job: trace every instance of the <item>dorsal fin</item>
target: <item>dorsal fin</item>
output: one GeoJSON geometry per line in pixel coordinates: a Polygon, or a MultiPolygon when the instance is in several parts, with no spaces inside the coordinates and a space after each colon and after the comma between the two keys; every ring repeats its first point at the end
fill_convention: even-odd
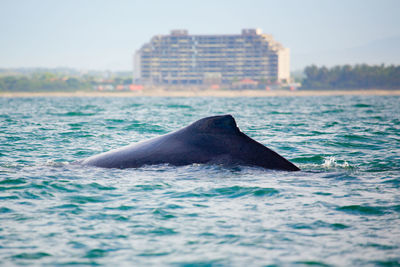
{"type": "Polygon", "coordinates": [[[224,115],[208,117],[201,119],[195,122],[191,125],[188,127],[196,129],[197,131],[215,133],[232,134],[236,134],[240,132],[239,128],[237,126],[234,118],[229,114],[225,115],[224,115]]]}

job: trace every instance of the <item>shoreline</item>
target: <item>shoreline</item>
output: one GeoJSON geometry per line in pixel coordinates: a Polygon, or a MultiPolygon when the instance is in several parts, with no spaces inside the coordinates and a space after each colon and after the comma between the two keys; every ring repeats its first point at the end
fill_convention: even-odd
{"type": "Polygon", "coordinates": [[[142,96],[149,97],[264,97],[287,96],[330,96],[353,95],[400,95],[400,90],[300,90],[296,91],[280,90],[271,91],[253,90],[230,91],[218,90],[186,91],[150,90],[152,91],[121,92],[97,92],[95,91],[91,92],[87,91],[65,92],[0,92],[0,97],[5,98],[30,97],[144,97],[142,96]]]}

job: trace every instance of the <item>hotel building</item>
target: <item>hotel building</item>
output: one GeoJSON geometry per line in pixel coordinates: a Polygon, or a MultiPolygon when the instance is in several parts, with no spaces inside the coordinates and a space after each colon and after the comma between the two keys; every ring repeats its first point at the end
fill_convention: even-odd
{"type": "Polygon", "coordinates": [[[272,35],[264,34],[258,29],[244,29],[241,34],[217,35],[189,35],[187,30],[174,30],[168,35],[157,35],[152,38],[149,43],[144,44],[134,55],[134,80],[140,83],[153,85],[164,84],[186,84],[190,85],[203,84],[232,84],[245,80],[259,83],[286,82],[290,81],[290,59],[289,50],[273,39],[272,35]]]}

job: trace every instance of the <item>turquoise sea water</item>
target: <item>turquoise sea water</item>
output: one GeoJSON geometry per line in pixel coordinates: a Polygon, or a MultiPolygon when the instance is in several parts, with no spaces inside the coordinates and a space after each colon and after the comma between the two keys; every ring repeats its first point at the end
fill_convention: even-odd
{"type": "Polygon", "coordinates": [[[82,266],[89,265],[122,266],[377,266],[400,266],[400,96],[325,96],[320,97],[222,98],[153,98],[149,97],[115,98],[0,98],[0,265],[82,266]],[[228,113],[234,116],[240,129],[251,137],[273,149],[300,167],[300,172],[271,171],[248,167],[226,167],[215,165],[194,165],[179,167],[164,165],[122,170],[75,166],[68,163],[105,151],[176,130],[202,117],[228,113]]]}

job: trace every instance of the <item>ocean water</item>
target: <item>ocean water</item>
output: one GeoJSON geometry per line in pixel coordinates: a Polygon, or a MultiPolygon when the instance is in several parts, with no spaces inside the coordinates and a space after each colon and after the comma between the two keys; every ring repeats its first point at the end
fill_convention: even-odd
{"type": "Polygon", "coordinates": [[[227,98],[162,98],[150,97],[114,98],[74,97],[0,98],[0,266],[11,266],[253,266],[400,266],[400,96],[322,96],[314,97],[227,98]],[[241,131],[290,160],[301,168],[300,172],[273,171],[250,167],[225,167],[217,165],[194,165],[179,167],[164,165],[122,170],[78,166],[69,163],[98,153],[171,132],[207,115],[233,114],[241,131]]]}

